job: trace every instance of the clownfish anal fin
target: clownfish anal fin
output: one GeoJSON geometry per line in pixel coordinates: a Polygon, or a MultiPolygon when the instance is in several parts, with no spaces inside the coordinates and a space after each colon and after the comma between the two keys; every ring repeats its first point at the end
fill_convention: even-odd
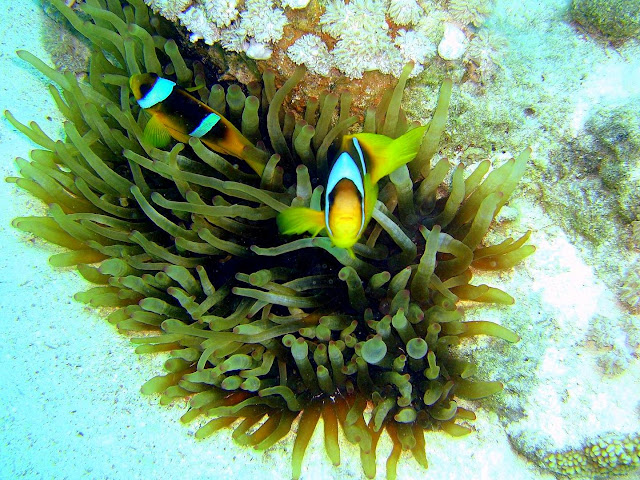
{"type": "Polygon", "coordinates": [[[172,138],[167,128],[159,119],[157,115],[152,115],[145,127],[143,134],[145,140],[153,146],[157,148],[164,148],[168,146],[172,138]]]}
{"type": "Polygon", "coordinates": [[[281,233],[286,235],[301,234],[308,232],[315,236],[319,234],[325,227],[325,218],[323,212],[304,207],[291,207],[278,214],[277,219],[278,228],[281,233]]]}

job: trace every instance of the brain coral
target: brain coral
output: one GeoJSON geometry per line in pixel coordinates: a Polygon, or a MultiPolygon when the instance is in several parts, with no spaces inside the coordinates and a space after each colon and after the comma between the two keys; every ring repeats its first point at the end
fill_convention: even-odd
{"type": "MultiPolygon", "coordinates": [[[[451,82],[443,83],[437,106],[417,157],[382,181],[372,223],[354,249],[354,258],[324,237],[285,239],[278,234],[274,217],[294,204],[319,209],[332,144],[358,120],[350,114],[350,96],[330,93],[307,102],[300,118],[286,104],[287,95],[306,74],[302,66],[278,89],[271,71],[245,91],[237,85],[213,84],[202,63],[182,56],[173,40],[161,36],[168,28],[139,0],[84,3],[80,8],[91,21],[84,21],[60,0],[51,1],[93,47],[87,82],[79,82],[73,74],[57,72],[27,52],[18,54],[58,85],[50,91],[65,118],[65,141],[53,141],[34,123],[25,126],[7,112],[8,121],[39,145],[29,161],[17,159],[21,176],[9,179],[49,205],[49,216],[15,218],[15,226],[68,249],[50,258],[53,266],[75,266],[94,287],[76,295],[77,300],[112,309],[108,319],[119,331],[130,334],[138,354],[168,354],[164,373],[143,384],[143,394],[160,394],[161,404],[180,400],[189,407],[180,421],[198,423],[196,438],[204,438],[228,426],[236,442],[264,451],[297,427],[292,454],[292,476],[299,478],[308,441],[322,416],[326,451],[333,464],[339,464],[338,428],[359,449],[365,474],[372,479],[376,473],[376,446],[381,435],[388,434],[394,446],[386,465],[387,478],[396,478],[396,464],[404,450],[426,468],[424,433],[437,428],[455,436],[467,434],[475,413],[459,404],[461,399],[476,400],[501,391],[500,382],[474,380],[475,364],[456,356],[456,346],[477,335],[491,335],[513,343],[519,337],[505,327],[485,321],[465,322],[459,300],[511,304],[514,298],[494,287],[471,284],[474,270],[511,268],[533,252],[528,234],[487,247],[481,243],[494,217],[510,197],[526,167],[530,149],[492,170],[489,160],[480,163],[465,179],[462,165],[455,167],[450,187],[441,186],[450,169],[446,159],[430,164],[446,122],[451,82]],[[131,97],[129,77],[143,71],[154,72],[195,90],[201,99],[226,116],[271,156],[261,177],[209,150],[196,137],[165,150],[151,147],[142,133],[148,119],[131,97]]],[[[396,138],[412,127],[399,105],[412,65],[406,66],[398,82],[365,117],[363,130],[396,138]]]]}

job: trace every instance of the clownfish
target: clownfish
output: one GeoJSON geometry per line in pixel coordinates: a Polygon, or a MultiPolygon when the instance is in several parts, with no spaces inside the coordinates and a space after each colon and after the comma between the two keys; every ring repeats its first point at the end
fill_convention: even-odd
{"type": "Polygon", "coordinates": [[[255,155],[256,151],[260,152],[234,125],[220,114],[182,89],[174,82],[152,73],[134,74],[129,81],[130,87],[136,100],[140,107],[150,113],[151,117],[144,130],[144,138],[154,146],[160,148],[167,146],[172,137],[180,142],[187,143],[190,137],[198,137],[207,147],[216,152],[230,155],[245,161],[257,174],[262,175],[266,161],[266,157],[262,161],[262,155],[255,155]],[[247,156],[247,150],[251,150],[255,154],[247,156]]]}
{"type": "Polygon", "coordinates": [[[347,249],[353,257],[352,246],[358,241],[370,221],[378,195],[378,181],[401,166],[414,159],[419,149],[426,127],[418,127],[395,139],[380,134],[364,133],[344,136],[338,153],[334,161],[328,177],[324,198],[324,210],[320,211],[305,207],[291,207],[279,213],[276,220],[280,232],[285,235],[300,234],[308,232],[315,236],[324,230],[335,246],[347,249]]]}

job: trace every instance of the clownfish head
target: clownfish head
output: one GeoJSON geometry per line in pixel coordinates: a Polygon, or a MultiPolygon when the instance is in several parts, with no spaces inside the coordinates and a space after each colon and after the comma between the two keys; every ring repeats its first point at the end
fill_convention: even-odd
{"type": "Polygon", "coordinates": [[[130,78],[129,83],[132,92],[140,107],[146,109],[152,107],[166,99],[172,92],[176,84],[170,80],[165,79],[160,77],[154,73],[135,74],[130,78]]]}

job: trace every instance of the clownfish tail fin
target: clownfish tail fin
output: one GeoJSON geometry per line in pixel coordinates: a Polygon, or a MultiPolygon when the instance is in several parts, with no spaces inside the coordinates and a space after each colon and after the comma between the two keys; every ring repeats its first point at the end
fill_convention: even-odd
{"type": "Polygon", "coordinates": [[[380,179],[414,159],[418,152],[427,128],[426,126],[421,126],[413,129],[395,139],[383,135],[368,133],[356,134],[352,136],[357,139],[362,146],[368,158],[368,166],[372,184],[376,184],[380,179]]]}
{"type": "Polygon", "coordinates": [[[325,221],[324,212],[315,210],[305,207],[291,207],[279,213],[276,220],[280,233],[287,235],[302,234],[307,232],[311,233],[314,237],[320,233],[325,227],[325,221]]]}

